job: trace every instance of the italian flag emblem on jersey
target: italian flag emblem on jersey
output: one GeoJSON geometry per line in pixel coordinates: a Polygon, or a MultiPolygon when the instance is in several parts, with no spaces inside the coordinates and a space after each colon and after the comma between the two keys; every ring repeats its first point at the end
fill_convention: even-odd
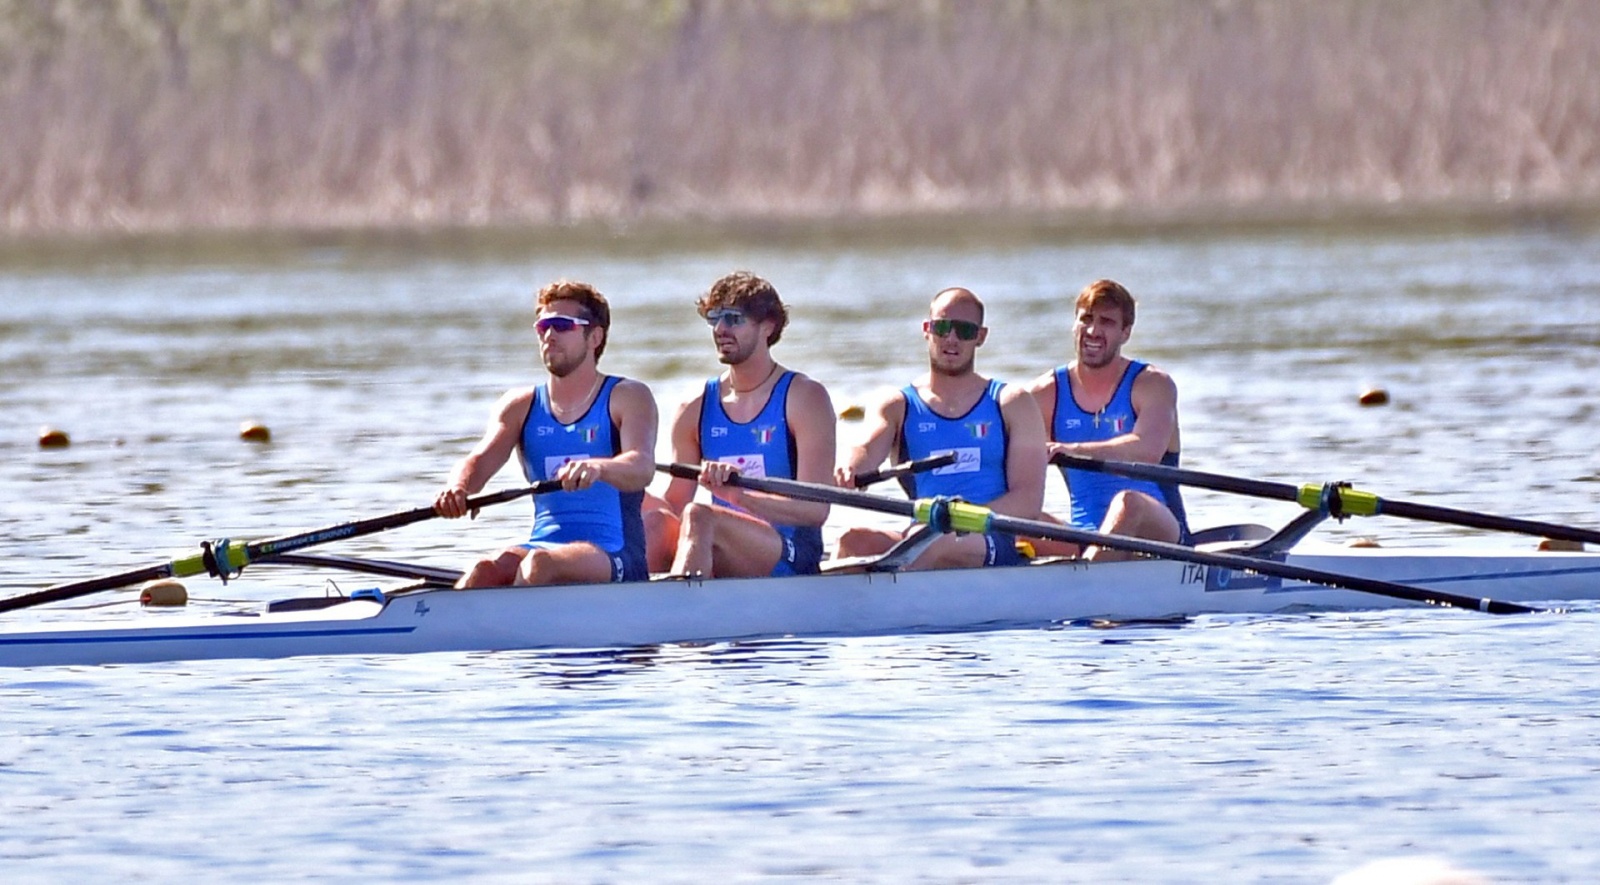
{"type": "Polygon", "coordinates": [[[599,429],[597,426],[589,426],[582,429],[582,438],[585,443],[593,443],[598,439],[599,429]]]}
{"type": "Polygon", "coordinates": [[[753,429],[753,432],[756,438],[758,444],[763,446],[768,445],[775,439],[777,427],[773,426],[764,426],[753,429]]]}
{"type": "Polygon", "coordinates": [[[966,426],[974,439],[983,439],[988,437],[990,433],[991,422],[985,421],[967,422],[966,426]]]}

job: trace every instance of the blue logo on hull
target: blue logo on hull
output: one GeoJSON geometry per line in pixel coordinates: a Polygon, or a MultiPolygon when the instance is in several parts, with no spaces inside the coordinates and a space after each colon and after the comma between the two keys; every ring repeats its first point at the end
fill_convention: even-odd
{"type": "Polygon", "coordinates": [[[1282,579],[1274,576],[1268,576],[1252,572],[1245,572],[1214,566],[1207,566],[1205,570],[1205,592],[1215,592],[1237,590],[1262,590],[1266,592],[1274,592],[1282,590],[1282,579]]]}

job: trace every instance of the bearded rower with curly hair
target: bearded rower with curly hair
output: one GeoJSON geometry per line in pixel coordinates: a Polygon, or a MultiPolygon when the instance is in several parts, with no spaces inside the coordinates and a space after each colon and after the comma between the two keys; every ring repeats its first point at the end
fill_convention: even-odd
{"type": "Polygon", "coordinates": [[[836,421],[830,397],[821,383],[777,363],[769,349],[779,341],[789,318],[787,309],[771,282],[743,270],[722,277],[697,301],[697,310],[710,329],[720,362],[728,367],[678,410],[671,428],[673,461],[701,465],[698,481],[674,478],[664,494],[667,507],[681,519],[672,573],[676,576],[717,577],[781,575],[817,573],[822,553],[821,527],[829,514],[829,506],[745,489],[727,482],[732,474],[830,483],[835,453],[836,421]],[[697,485],[710,491],[711,502],[694,502],[697,485]]]}

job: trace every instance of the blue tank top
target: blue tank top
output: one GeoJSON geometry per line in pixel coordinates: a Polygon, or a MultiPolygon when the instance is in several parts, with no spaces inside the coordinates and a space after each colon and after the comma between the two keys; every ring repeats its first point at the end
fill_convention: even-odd
{"type": "MultiPolygon", "coordinates": [[[[643,553],[645,548],[641,506],[644,492],[621,492],[608,483],[598,482],[587,489],[540,495],[535,498],[535,515],[530,543],[588,541],[611,554],[623,551],[643,553]]],[[[530,483],[551,479],[564,464],[574,459],[614,457],[620,451],[616,428],[611,421],[610,398],[620,377],[607,378],[586,414],[569,424],[560,423],[550,411],[548,385],[537,387],[520,439],[520,462],[530,483]]]]}
{"type": "MultiPolygon", "coordinates": [[[[761,412],[749,422],[739,424],[728,417],[722,406],[718,378],[711,378],[705,386],[699,424],[700,447],[703,459],[734,464],[745,476],[795,479],[797,452],[786,418],[786,400],[795,373],[786,371],[779,379],[761,412]]],[[[804,551],[816,550],[820,556],[822,536],[820,527],[773,525],[794,547],[804,551]]],[[[732,506],[719,499],[718,504],[732,506]]]]}
{"type": "MultiPolygon", "coordinates": [[[[1069,374],[1065,365],[1055,368],[1056,400],[1051,437],[1053,441],[1071,443],[1104,441],[1131,432],[1137,416],[1131,400],[1131,392],[1135,379],[1147,366],[1142,362],[1131,360],[1111,399],[1099,413],[1090,413],[1083,410],[1073,397],[1069,374]]],[[[1142,492],[1164,502],[1176,517],[1183,537],[1187,539],[1189,531],[1180,491],[1175,484],[1160,484],[1103,473],[1063,468],[1062,473],[1071,498],[1071,525],[1090,530],[1098,529],[1103,522],[1111,501],[1118,492],[1126,490],[1142,492]]],[[[1162,464],[1176,467],[1179,462],[1178,452],[1167,452],[1162,459],[1162,464]]]]}
{"type": "Polygon", "coordinates": [[[913,498],[927,496],[957,496],[976,504],[987,504],[1008,491],[1005,468],[1007,441],[1004,420],[999,400],[1004,385],[999,380],[991,380],[984,394],[965,415],[947,419],[932,410],[911,384],[901,390],[907,406],[901,430],[900,460],[913,460],[951,452],[957,455],[957,463],[923,474],[914,474],[907,478],[907,492],[913,498]]]}

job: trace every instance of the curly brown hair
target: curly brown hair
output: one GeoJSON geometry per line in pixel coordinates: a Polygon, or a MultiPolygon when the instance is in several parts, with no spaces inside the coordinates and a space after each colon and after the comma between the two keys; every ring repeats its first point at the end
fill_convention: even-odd
{"type": "Polygon", "coordinates": [[[554,301],[565,300],[577,302],[585,314],[583,318],[589,320],[593,327],[602,331],[602,338],[596,347],[595,356],[597,362],[603,353],[609,337],[610,311],[606,298],[590,284],[563,279],[550,283],[538,291],[535,305],[541,311],[554,301]]]}
{"type": "Polygon", "coordinates": [[[753,322],[773,320],[774,328],[767,341],[768,346],[777,344],[788,321],[788,312],[776,290],[770,282],[747,271],[735,271],[717,280],[704,295],[699,298],[696,305],[702,318],[711,310],[719,308],[733,308],[741,311],[753,322]]]}
{"type": "Polygon", "coordinates": [[[1102,304],[1110,304],[1120,310],[1123,316],[1123,328],[1131,328],[1134,324],[1136,307],[1134,297],[1120,283],[1107,279],[1100,279],[1086,286],[1078,295],[1075,302],[1075,313],[1080,313],[1086,309],[1092,309],[1102,304]]]}

